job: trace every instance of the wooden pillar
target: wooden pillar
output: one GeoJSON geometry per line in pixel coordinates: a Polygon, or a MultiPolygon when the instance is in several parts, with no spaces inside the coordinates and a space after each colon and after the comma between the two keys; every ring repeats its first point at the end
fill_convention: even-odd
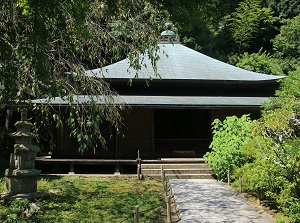
{"type": "Polygon", "coordinates": [[[228,179],[228,185],[230,185],[230,169],[228,169],[227,177],[228,179]]]}
{"type": "Polygon", "coordinates": [[[166,197],[167,211],[167,223],[171,223],[171,201],[169,196],[166,197]]]}
{"type": "Polygon", "coordinates": [[[70,162],[70,170],[68,174],[75,174],[74,169],[74,162],[70,162]]]}
{"type": "Polygon", "coordinates": [[[152,122],[152,128],[151,126],[152,130],[151,132],[152,142],[152,154],[151,154],[152,156],[156,155],[155,152],[155,140],[154,133],[155,129],[154,120],[155,120],[154,113],[154,109],[151,110],[152,122]]]}
{"type": "Polygon", "coordinates": [[[119,136],[116,130],[115,131],[115,148],[116,146],[115,151],[115,159],[118,159],[118,148],[119,150],[118,145],[118,138],[119,136]]]}
{"type": "Polygon", "coordinates": [[[121,164],[117,163],[116,162],[115,171],[114,175],[120,175],[120,165],[121,164]]]}
{"type": "Polygon", "coordinates": [[[139,219],[140,215],[139,217],[139,206],[135,206],[134,209],[134,223],[139,223],[140,222],[139,219]]]}

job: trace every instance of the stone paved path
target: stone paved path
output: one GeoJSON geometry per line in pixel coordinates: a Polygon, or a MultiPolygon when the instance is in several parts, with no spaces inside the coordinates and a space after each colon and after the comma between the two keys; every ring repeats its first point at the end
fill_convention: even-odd
{"type": "Polygon", "coordinates": [[[180,211],[180,216],[181,218],[180,223],[218,223],[222,222],[231,223],[268,223],[275,222],[272,217],[272,216],[265,212],[257,206],[248,201],[243,195],[236,192],[224,183],[215,180],[197,179],[171,179],[170,182],[175,198],[178,207],[180,211]]]}

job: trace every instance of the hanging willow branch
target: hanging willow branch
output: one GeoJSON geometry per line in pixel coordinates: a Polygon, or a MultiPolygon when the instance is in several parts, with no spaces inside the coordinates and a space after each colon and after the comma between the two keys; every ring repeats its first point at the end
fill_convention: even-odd
{"type": "Polygon", "coordinates": [[[140,0],[132,2],[125,0],[64,1],[56,0],[51,1],[45,0],[4,0],[0,7],[0,46],[1,50],[0,55],[0,106],[17,105],[27,101],[30,105],[31,99],[47,98],[41,106],[33,108],[48,118],[50,123],[53,118],[58,125],[63,125],[63,119],[71,129],[71,135],[78,140],[81,152],[91,147],[95,148],[98,142],[104,147],[105,141],[100,130],[103,123],[110,123],[110,129],[119,129],[122,120],[119,112],[125,108],[122,103],[114,103],[119,94],[112,90],[109,85],[104,79],[85,76],[85,70],[101,67],[124,58],[128,56],[131,60],[131,66],[139,68],[141,62],[138,56],[141,53],[147,53],[151,59],[156,60],[154,53],[157,49],[157,38],[162,27],[167,18],[167,14],[159,10],[159,4],[153,6],[150,2],[140,0]],[[52,98],[59,98],[68,103],[68,114],[63,114],[61,110],[51,105],[52,98]],[[78,99],[77,95],[86,95],[89,99],[82,103],[78,99]]]}

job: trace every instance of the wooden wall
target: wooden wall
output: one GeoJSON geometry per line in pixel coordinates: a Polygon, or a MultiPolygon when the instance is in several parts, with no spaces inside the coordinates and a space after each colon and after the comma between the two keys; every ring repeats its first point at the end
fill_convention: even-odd
{"type": "MultiPolygon", "coordinates": [[[[66,157],[91,158],[106,158],[129,159],[137,159],[137,152],[139,149],[141,158],[153,158],[157,155],[154,150],[154,110],[147,108],[131,108],[128,112],[123,114],[123,121],[124,125],[121,130],[121,133],[107,142],[108,151],[100,148],[96,148],[96,153],[94,153],[93,149],[82,154],[78,154],[78,144],[76,140],[70,137],[70,131],[66,125],[63,130],[56,130],[56,147],[53,153],[53,157],[62,158],[66,157]]],[[[195,138],[207,139],[209,145],[212,138],[211,131],[211,123],[217,118],[223,120],[228,116],[235,115],[239,117],[245,114],[251,113],[255,116],[259,115],[259,110],[229,109],[214,109],[198,112],[201,117],[197,118],[201,127],[194,130],[199,132],[195,138]]],[[[187,120],[184,125],[189,125],[192,120],[187,120]]],[[[160,128],[158,124],[155,128],[160,128]]],[[[165,125],[164,123],[160,123],[161,125],[165,125]]],[[[166,118],[170,118],[167,115],[166,118]]],[[[172,120],[176,122],[176,119],[172,120]]],[[[202,152],[205,152],[205,148],[202,152]]]]}
{"type": "Polygon", "coordinates": [[[153,152],[153,109],[132,108],[128,113],[124,114],[124,126],[122,129],[122,134],[117,137],[117,155],[121,157],[133,158],[137,158],[137,151],[139,150],[142,157],[148,156],[152,156],[153,152]],[[121,135],[124,134],[124,137],[121,135]]]}
{"type": "Polygon", "coordinates": [[[79,145],[76,139],[75,138],[70,136],[70,129],[67,124],[64,124],[64,125],[63,129],[55,129],[55,146],[52,155],[53,158],[103,158],[103,159],[107,158],[112,159],[116,158],[116,142],[115,136],[111,138],[108,136],[111,135],[107,132],[102,132],[103,136],[106,140],[106,143],[107,149],[102,148],[100,144],[99,144],[97,148],[95,144],[95,148],[91,148],[83,153],[79,153],[78,151],[79,145]]]}

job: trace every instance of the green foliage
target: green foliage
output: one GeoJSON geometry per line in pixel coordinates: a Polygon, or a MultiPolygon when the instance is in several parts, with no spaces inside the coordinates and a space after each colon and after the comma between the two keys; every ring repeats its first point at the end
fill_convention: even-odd
{"type": "MultiPolygon", "coordinates": [[[[298,163],[294,161],[299,159],[293,156],[294,151],[291,147],[275,146],[276,143],[280,144],[278,140],[278,134],[275,138],[275,133],[273,132],[274,135],[268,135],[270,132],[265,135],[261,131],[270,131],[267,126],[262,127],[261,119],[255,124],[253,132],[254,136],[250,142],[242,148],[242,154],[248,159],[247,163],[240,167],[235,169],[233,179],[238,179],[239,176],[242,176],[243,188],[244,191],[256,193],[260,199],[266,199],[276,202],[277,206],[288,216],[291,222],[299,222],[299,187],[299,175],[298,163]],[[293,151],[289,151],[290,148],[293,151]]],[[[274,123],[272,126],[273,130],[277,126],[282,126],[287,120],[275,120],[279,117],[272,116],[272,122],[268,119],[267,121],[263,115],[264,121],[274,123]]],[[[287,140],[286,135],[281,135],[283,140],[287,140]]],[[[281,129],[280,134],[286,131],[281,129]]]]}
{"type": "Polygon", "coordinates": [[[45,96],[69,96],[73,94],[79,94],[104,93],[101,91],[108,90],[106,85],[102,86],[102,82],[96,82],[98,89],[94,87],[93,81],[83,75],[84,70],[102,66],[122,58],[127,54],[133,59],[132,66],[139,66],[140,60],[136,56],[147,51],[151,58],[157,42],[157,37],[167,17],[166,12],[160,11],[148,2],[142,1],[137,1],[133,4],[126,1],[96,1],[83,2],[71,1],[50,1],[20,1],[4,1],[0,13],[2,35],[0,41],[2,48],[0,56],[1,68],[1,83],[4,89],[1,102],[6,103],[16,99],[20,100],[45,96]],[[76,73],[76,77],[64,74],[65,72],[76,73]]]}
{"type": "Polygon", "coordinates": [[[277,191],[283,188],[284,184],[288,181],[282,176],[284,171],[277,166],[273,164],[262,158],[263,159],[258,159],[251,163],[247,163],[241,167],[235,170],[233,177],[238,179],[238,176],[242,176],[243,186],[243,191],[255,192],[259,192],[264,195],[268,195],[269,198],[275,199],[277,191]]]}
{"type": "Polygon", "coordinates": [[[289,221],[287,217],[285,216],[280,216],[276,218],[276,223],[285,223],[289,221]]]}
{"type": "Polygon", "coordinates": [[[21,218],[20,214],[28,205],[28,200],[17,200],[7,206],[0,204],[0,216],[1,222],[48,222],[128,222],[133,222],[133,214],[134,206],[138,205],[140,209],[140,220],[143,222],[164,222],[166,210],[163,195],[163,187],[159,181],[151,179],[147,179],[140,181],[132,177],[115,177],[107,178],[91,177],[87,178],[73,177],[58,177],[53,178],[41,178],[38,182],[38,191],[48,192],[49,189],[55,189],[61,193],[51,194],[50,198],[46,200],[37,200],[36,203],[42,207],[41,211],[25,219],[21,218]]]}
{"type": "Polygon", "coordinates": [[[280,32],[272,41],[274,45],[274,49],[278,52],[284,57],[293,58],[299,58],[300,54],[300,48],[299,44],[300,38],[300,15],[297,16],[291,19],[288,19],[284,20],[284,24],[280,28],[280,32]]]}
{"type": "Polygon", "coordinates": [[[50,2],[45,0],[2,0],[0,8],[0,30],[1,34],[0,41],[0,107],[23,104],[26,100],[30,103],[31,99],[42,98],[47,98],[44,105],[38,108],[38,112],[48,119],[46,123],[55,120],[60,127],[64,115],[60,110],[48,105],[52,98],[59,97],[71,106],[67,122],[75,138],[80,139],[80,152],[84,151],[96,142],[104,142],[101,132],[97,126],[101,126],[104,121],[110,123],[112,128],[118,129],[121,122],[120,111],[125,108],[121,105],[114,105],[114,97],[118,96],[102,78],[88,77],[83,72],[87,69],[98,68],[124,58],[126,56],[131,59],[131,66],[137,68],[142,67],[140,53],[145,53],[151,58],[155,67],[158,36],[168,17],[168,13],[160,9],[160,4],[153,4],[149,1],[140,1],[130,2],[126,0],[103,1],[99,0],[87,1],[64,1],[54,0],[50,2]],[[79,102],[77,95],[88,95],[85,105],[79,102]],[[105,102],[105,106],[99,107],[96,102],[101,100],[105,102]]]}
{"type": "Polygon", "coordinates": [[[275,12],[277,16],[285,18],[292,18],[300,14],[300,2],[297,0],[288,0],[290,1],[282,0],[263,0],[264,4],[275,12]]]}
{"type": "Polygon", "coordinates": [[[6,191],[5,178],[1,177],[0,178],[0,193],[2,193],[6,191]]]}
{"type": "Polygon", "coordinates": [[[295,131],[294,126],[290,126],[290,122],[294,121],[291,113],[288,113],[281,109],[276,109],[274,113],[264,114],[263,117],[264,123],[260,123],[259,132],[265,141],[265,145],[259,145],[263,153],[270,161],[287,171],[290,176],[290,178],[295,180],[300,177],[299,166],[300,155],[299,148],[300,142],[298,137],[295,137],[297,133],[295,131]]]}
{"type": "MultiPolygon", "coordinates": [[[[30,201],[27,199],[16,199],[11,201],[7,204],[7,209],[9,209],[9,211],[7,214],[7,216],[0,215],[0,218],[1,222],[13,223],[17,223],[22,222],[21,214],[29,207],[30,201]]],[[[29,220],[25,222],[27,222],[32,223],[30,222],[35,222],[30,219],[29,220]]],[[[38,222],[40,221],[35,221],[38,222]]]]}
{"type": "Polygon", "coordinates": [[[232,33],[232,36],[238,47],[238,52],[248,48],[251,41],[252,41],[263,31],[265,32],[270,30],[270,26],[271,26],[273,22],[273,18],[270,9],[261,7],[261,0],[246,0],[241,2],[240,2],[235,12],[233,12],[225,17],[225,22],[229,27],[232,33]]]}
{"type": "Polygon", "coordinates": [[[236,66],[240,67],[244,69],[260,73],[278,75],[285,75],[281,64],[280,65],[280,60],[273,57],[268,53],[262,49],[260,49],[258,53],[254,53],[250,54],[246,52],[239,57],[236,66]]]}
{"type": "Polygon", "coordinates": [[[296,198],[288,198],[288,202],[285,203],[285,208],[284,206],[283,210],[289,217],[289,221],[290,219],[291,223],[296,223],[300,222],[300,199],[296,198]]]}
{"type": "Polygon", "coordinates": [[[299,71],[295,71],[290,73],[288,77],[283,80],[280,90],[276,93],[277,97],[273,98],[270,103],[265,105],[264,109],[258,130],[258,133],[265,139],[266,143],[265,145],[261,147],[264,154],[274,163],[284,169],[290,174],[290,178],[295,181],[300,178],[300,170],[299,166],[300,154],[299,148],[300,144],[300,134],[299,126],[300,128],[299,120],[300,114],[299,91],[299,71]]]}
{"type": "Polygon", "coordinates": [[[9,209],[10,207],[13,211],[17,211],[21,212],[18,214],[20,215],[22,211],[24,211],[28,208],[29,204],[29,200],[27,199],[14,199],[16,200],[12,200],[9,205],[9,209]]]}
{"type": "Polygon", "coordinates": [[[299,148],[300,144],[300,128],[299,119],[300,115],[299,90],[299,68],[298,70],[290,73],[282,82],[280,90],[276,93],[276,97],[271,100],[271,103],[267,104],[264,109],[259,132],[266,140],[267,144],[262,147],[262,151],[269,160],[284,171],[284,176],[288,182],[278,194],[276,200],[282,210],[289,218],[291,222],[299,222],[300,220],[299,212],[300,202],[300,183],[300,152],[299,148]]]}
{"type": "Polygon", "coordinates": [[[268,113],[275,108],[281,107],[286,109],[287,111],[299,113],[299,103],[297,99],[300,98],[300,85],[299,87],[300,79],[300,66],[296,71],[290,72],[286,78],[281,81],[280,89],[276,92],[276,97],[271,98],[271,103],[265,105],[265,112],[268,113]]]}
{"type": "Polygon", "coordinates": [[[245,157],[241,155],[241,150],[244,145],[249,141],[250,137],[250,133],[252,126],[254,122],[249,117],[249,115],[244,115],[240,118],[235,116],[227,117],[223,122],[218,119],[214,120],[212,124],[213,134],[213,139],[210,145],[212,151],[205,154],[204,158],[209,165],[215,172],[219,180],[220,179],[225,179],[228,169],[231,171],[235,168],[243,165],[246,161],[245,157]]]}
{"type": "Polygon", "coordinates": [[[270,102],[264,105],[261,118],[256,123],[253,127],[252,136],[252,140],[242,149],[242,153],[247,159],[247,163],[235,171],[235,178],[242,175],[243,181],[243,188],[248,191],[261,193],[269,199],[275,201],[278,206],[288,217],[291,222],[300,222],[299,212],[300,201],[300,152],[299,148],[300,144],[300,124],[299,81],[299,69],[293,72],[290,72],[286,78],[282,80],[280,90],[276,92],[276,97],[271,98],[270,102]]]}
{"type": "Polygon", "coordinates": [[[283,211],[289,218],[289,219],[292,223],[296,223],[300,222],[300,189],[299,184],[298,184],[294,182],[287,185],[280,193],[277,199],[277,201],[283,211]]]}

